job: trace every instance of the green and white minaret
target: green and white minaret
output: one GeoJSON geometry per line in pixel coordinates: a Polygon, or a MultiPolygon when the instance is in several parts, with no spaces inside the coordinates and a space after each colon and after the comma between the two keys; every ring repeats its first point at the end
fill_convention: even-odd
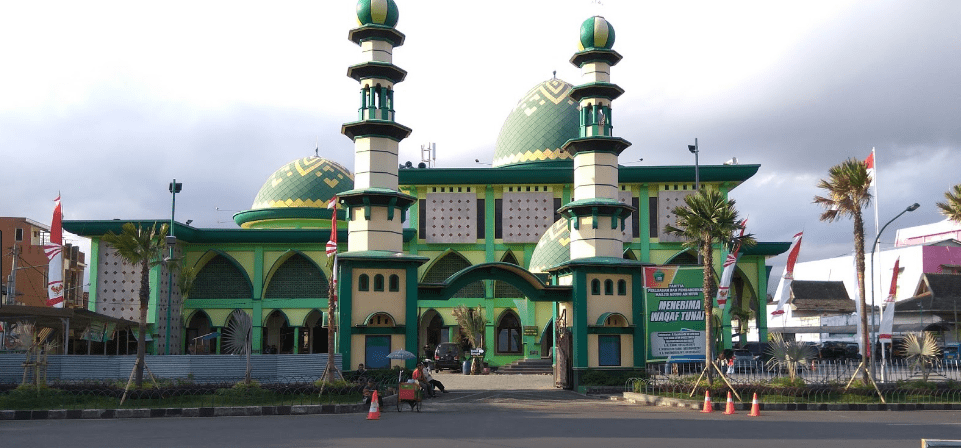
{"type": "Polygon", "coordinates": [[[342,133],[355,142],[354,189],[337,194],[340,205],[345,208],[348,222],[348,251],[338,254],[338,322],[337,349],[343,356],[343,368],[351,369],[363,362],[372,368],[387,368],[392,364],[413,368],[413,359],[400,363],[386,359],[387,353],[399,347],[417,353],[417,270],[428,258],[403,253],[403,223],[409,208],[417,199],[398,190],[398,144],[411,133],[411,129],[395,122],[394,86],[405,79],[407,72],[392,63],[392,51],[403,44],[405,36],[395,29],[400,14],[394,0],[358,0],[357,5],[358,27],[350,30],[348,38],[362,48],[363,62],[349,67],[347,75],[360,83],[358,120],[342,125],[342,133]]]}
{"type": "Polygon", "coordinates": [[[403,44],[405,36],[394,28],[400,15],[394,0],[360,0],[357,5],[357,16],[359,27],[350,31],[348,38],[361,47],[364,61],[348,68],[348,76],[360,82],[358,120],[342,125],[342,133],[353,140],[355,147],[354,190],[339,194],[340,202],[347,207],[349,224],[348,252],[375,250],[395,252],[402,251],[402,222],[408,207],[415,202],[415,198],[398,192],[398,143],[409,135],[412,129],[395,122],[394,86],[403,81],[407,73],[392,63],[392,51],[403,44]]]}
{"type": "Polygon", "coordinates": [[[571,90],[570,97],[579,103],[580,115],[580,137],[569,140],[563,147],[574,159],[574,184],[573,201],[560,209],[560,213],[571,221],[571,260],[598,257],[621,257],[623,250],[621,234],[626,219],[635,208],[617,201],[618,175],[618,155],[631,144],[622,138],[612,136],[612,114],[611,103],[625,91],[610,81],[610,70],[622,57],[612,49],[615,35],[613,27],[602,17],[594,16],[585,21],[581,26],[578,52],[569,61],[582,69],[582,82],[571,90]]]}

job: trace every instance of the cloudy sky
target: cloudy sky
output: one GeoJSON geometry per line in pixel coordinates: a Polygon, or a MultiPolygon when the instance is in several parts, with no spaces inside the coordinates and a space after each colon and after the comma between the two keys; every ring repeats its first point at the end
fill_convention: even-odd
{"type": "MultiPolygon", "coordinates": [[[[934,205],[949,187],[961,181],[961,27],[961,1],[873,1],[753,2],[604,0],[602,7],[585,0],[490,0],[483,2],[400,0],[399,30],[408,35],[405,45],[394,51],[394,63],[410,72],[396,90],[397,121],[415,130],[401,145],[401,160],[419,161],[421,143],[437,142],[439,167],[475,167],[474,158],[490,161],[501,124],[518,99],[532,86],[552,76],[579,83],[579,70],[567,62],[575,50],[580,22],[594,13],[602,14],[616,27],[616,48],[624,57],[611,76],[627,92],[614,103],[615,133],[634,143],[620,158],[623,164],[670,165],[694,163],[686,147],[698,137],[701,164],[720,164],[735,156],[742,163],[762,165],[759,173],[732,193],[742,214],[750,216],[751,231],[762,241],[788,241],[795,232],[805,230],[802,262],[851,252],[852,222],[821,223],[812,199],[830,167],[850,157],[864,159],[877,147],[881,223],[917,201],[922,208],[899,219],[904,226],[941,221],[934,205]]],[[[356,119],[358,83],[346,77],[347,66],[361,61],[360,49],[345,38],[355,24],[353,0],[269,2],[50,2],[5,2],[0,8],[0,54],[4,58],[0,94],[0,214],[48,222],[56,194],[62,191],[65,219],[170,218],[170,196],[166,186],[174,177],[185,185],[177,200],[177,218],[199,227],[233,227],[232,214],[249,208],[260,186],[275,169],[296,158],[311,155],[319,141],[321,155],[353,168],[352,143],[340,133],[340,124],[356,119]]],[[[783,268],[783,256],[770,260],[777,276],[783,268]]],[[[893,230],[881,237],[884,245],[894,244],[893,230]]]]}

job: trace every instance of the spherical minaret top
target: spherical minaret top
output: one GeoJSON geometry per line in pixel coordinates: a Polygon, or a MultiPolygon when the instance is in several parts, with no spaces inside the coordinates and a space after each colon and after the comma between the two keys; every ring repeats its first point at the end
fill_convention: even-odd
{"type": "Polygon", "coordinates": [[[600,16],[595,16],[588,19],[582,23],[580,30],[579,48],[581,51],[592,49],[603,49],[608,50],[612,48],[615,40],[615,32],[613,27],[607,20],[600,16]]]}
{"type": "Polygon", "coordinates": [[[394,0],[358,0],[356,9],[358,22],[361,26],[376,25],[386,26],[392,28],[396,26],[399,16],[399,12],[394,0]]]}

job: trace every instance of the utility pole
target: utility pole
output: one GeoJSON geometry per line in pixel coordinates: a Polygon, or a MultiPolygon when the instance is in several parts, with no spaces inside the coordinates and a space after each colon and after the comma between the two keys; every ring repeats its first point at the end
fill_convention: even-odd
{"type": "Polygon", "coordinates": [[[15,242],[13,245],[13,250],[11,272],[8,278],[7,295],[7,305],[14,305],[16,298],[16,283],[17,261],[19,257],[19,247],[15,242]]]}

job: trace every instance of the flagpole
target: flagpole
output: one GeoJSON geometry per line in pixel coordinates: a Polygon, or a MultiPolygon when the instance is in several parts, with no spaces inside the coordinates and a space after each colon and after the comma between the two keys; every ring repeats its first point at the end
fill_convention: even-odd
{"type": "MultiPolygon", "coordinates": [[[[872,147],[871,157],[873,170],[871,182],[874,192],[875,230],[876,234],[875,245],[872,249],[872,268],[875,262],[880,264],[881,253],[879,235],[880,235],[879,220],[878,181],[878,173],[876,155],[876,148],[872,147]],[[875,253],[877,254],[875,259],[875,253]]],[[[877,331],[878,327],[878,323],[876,319],[875,310],[876,302],[875,298],[877,290],[881,289],[880,274],[876,280],[872,269],[871,308],[871,331],[874,336],[870,339],[872,343],[872,349],[879,336],[877,331]]],[[[872,351],[867,352],[872,354],[872,377],[875,372],[874,367],[876,356],[872,351]]]]}

